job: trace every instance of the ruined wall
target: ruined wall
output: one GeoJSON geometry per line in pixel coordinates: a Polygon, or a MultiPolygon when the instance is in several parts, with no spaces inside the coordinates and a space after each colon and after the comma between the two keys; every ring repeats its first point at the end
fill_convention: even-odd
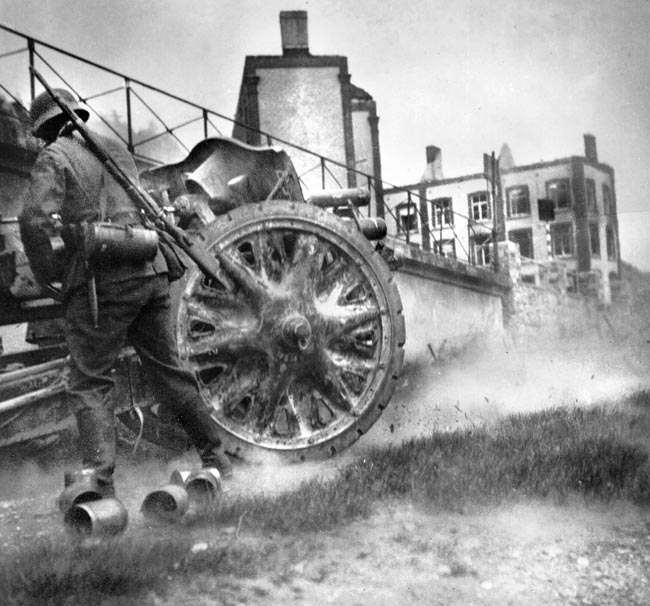
{"type": "Polygon", "coordinates": [[[407,364],[421,365],[449,356],[456,352],[472,347],[480,348],[487,341],[504,336],[504,309],[503,300],[509,289],[509,278],[481,268],[460,263],[452,259],[440,257],[407,245],[400,241],[388,238],[388,243],[401,263],[395,274],[395,278],[403,303],[406,326],[405,360],[407,364]]]}

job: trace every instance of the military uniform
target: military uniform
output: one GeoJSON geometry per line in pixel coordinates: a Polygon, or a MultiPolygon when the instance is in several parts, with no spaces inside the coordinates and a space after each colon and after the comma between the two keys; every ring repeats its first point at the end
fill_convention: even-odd
{"type": "MultiPolygon", "coordinates": [[[[93,266],[96,285],[98,322],[95,327],[88,289],[87,272],[74,227],[83,222],[107,220],[120,224],[140,225],[140,214],[134,203],[88,148],[86,142],[67,125],[40,153],[32,170],[20,218],[21,233],[25,249],[36,277],[43,283],[58,281],[62,283],[65,308],[65,334],[71,360],[68,399],[77,419],[84,468],[94,469],[110,495],[112,491],[112,476],[115,463],[115,422],[110,393],[114,383],[111,371],[121,350],[128,342],[134,347],[140,358],[157,400],[175,415],[198,450],[204,466],[218,466],[228,475],[230,464],[220,447],[221,442],[207,408],[200,396],[194,377],[180,367],[176,357],[166,263],[159,249],[151,261],[103,262],[93,266]],[[62,257],[54,256],[50,243],[54,230],[52,218],[59,215],[66,247],[62,257]]],[[[106,137],[97,137],[125,173],[137,182],[137,170],[132,157],[121,143],[106,137]]]]}

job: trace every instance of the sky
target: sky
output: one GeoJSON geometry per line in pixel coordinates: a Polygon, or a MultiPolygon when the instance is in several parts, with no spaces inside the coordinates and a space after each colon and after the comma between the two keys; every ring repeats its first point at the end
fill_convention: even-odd
{"type": "Polygon", "coordinates": [[[482,171],[482,153],[498,152],[507,142],[518,165],[584,154],[583,134],[596,136],[599,159],[615,169],[622,257],[644,271],[650,271],[650,71],[650,0],[227,0],[0,0],[0,23],[226,115],[234,117],[245,55],[281,54],[279,18],[280,10],[307,10],[309,22],[309,42],[311,54],[346,56],[353,83],[369,92],[377,103],[383,175],[388,184],[401,185],[418,181],[424,171],[426,145],[440,146],[445,178],[482,171]]]}

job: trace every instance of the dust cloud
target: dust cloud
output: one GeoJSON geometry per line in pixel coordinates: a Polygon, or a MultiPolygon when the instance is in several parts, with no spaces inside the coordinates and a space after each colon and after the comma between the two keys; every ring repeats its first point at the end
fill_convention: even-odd
{"type": "MultiPolygon", "coordinates": [[[[650,387],[648,372],[650,365],[650,332],[647,326],[635,324],[627,327],[620,326],[568,335],[560,335],[546,331],[530,331],[524,335],[507,333],[502,339],[475,343],[459,352],[416,367],[406,365],[392,400],[373,427],[353,445],[335,457],[316,462],[287,463],[286,459],[269,454],[257,457],[255,462],[235,462],[235,478],[226,488],[234,494],[273,494],[294,488],[305,480],[330,477],[349,462],[376,446],[399,445],[402,441],[429,435],[434,432],[481,426],[509,413],[526,413],[557,406],[587,406],[603,402],[614,403],[626,395],[650,387]]],[[[46,466],[30,460],[20,462],[6,456],[0,463],[0,499],[20,499],[44,495],[50,505],[61,488],[64,470],[79,465],[75,459],[48,461],[46,466]]],[[[199,464],[197,455],[191,451],[178,459],[153,449],[152,454],[138,457],[119,456],[116,474],[117,490],[136,506],[149,491],[167,483],[173,469],[191,469],[199,464]]]]}
{"type": "Polygon", "coordinates": [[[525,337],[508,334],[501,340],[492,340],[462,352],[453,358],[417,368],[406,368],[394,397],[382,416],[368,434],[365,441],[375,445],[391,443],[428,435],[433,432],[480,426],[492,422],[505,415],[516,413],[530,413],[547,408],[566,406],[587,406],[600,403],[614,403],[627,395],[650,387],[650,348],[647,335],[638,332],[632,337],[596,333],[560,337],[543,332],[525,337]]]}

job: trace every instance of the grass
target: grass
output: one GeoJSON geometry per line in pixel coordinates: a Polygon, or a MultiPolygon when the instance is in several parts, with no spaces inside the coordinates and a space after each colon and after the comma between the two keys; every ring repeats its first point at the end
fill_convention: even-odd
{"type": "Polygon", "coordinates": [[[90,547],[41,541],[23,549],[17,557],[0,559],[0,596],[10,596],[4,604],[28,604],[38,596],[38,603],[67,604],[98,602],[98,596],[116,595],[133,596],[164,585],[170,578],[204,572],[253,574],[271,554],[268,547],[240,542],[192,554],[193,535],[216,525],[243,526],[250,530],[287,535],[308,531],[325,531],[370,515],[379,501],[387,499],[404,499],[453,510],[529,497],[552,499],[559,503],[575,495],[606,502],[620,498],[642,505],[650,505],[650,392],[642,392],[615,407],[557,408],[533,414],[508,416],[490,427],[434,435],[375,451],[343,468],[334,480],[310,479],[294,491],[272,497],[263,496],[226,500],[217,511],[190,520],[180,532],[143,537],[126,536],[90,547]]]}

